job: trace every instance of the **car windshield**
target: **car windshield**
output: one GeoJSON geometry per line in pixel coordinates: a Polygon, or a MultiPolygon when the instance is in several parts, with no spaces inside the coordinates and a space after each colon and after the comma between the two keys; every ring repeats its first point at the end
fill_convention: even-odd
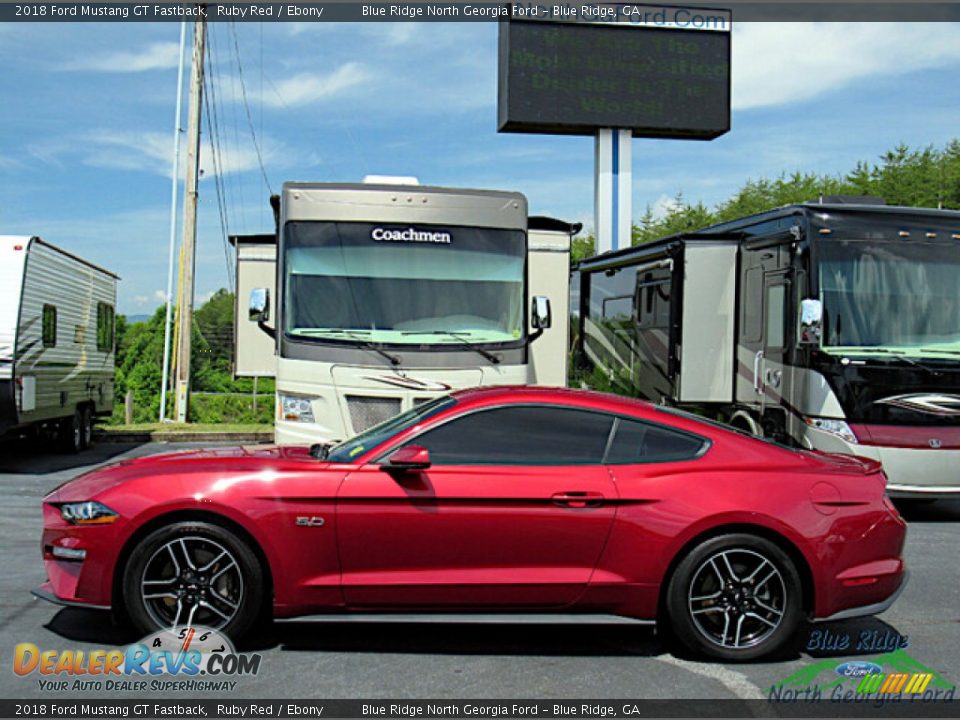
{"type": "Polygon", "coordinates": [[[519,342],[523,337],[524,283],[526,243],[523,231],[430,225],[404,226],[327,222],[291,222],[286,225],[284,259],[284,329],[289,338],[345,343],[361,342],[401,346],[443,345],[464,347],[466,343],[485,345],[519,342]]]}
{"type": "Polygon", "coordinates": [[[847,353],[863,350],[909,356],[954,357],[960,354],[960,257],[957,244],[917,239],[894,241],[832,239],[820,244],[820,288],[824,311],[823,349],[828,352],[847,353]]]}
{"type": "Polygon", "coordinates": [[[378,446],[390,438],[423,420],[456,404],[456,400],[448,394],[415,407],[401,414],[387,420],[331,448],[326,458],[333,462],[352,462],[367,451],[378,446]]]}

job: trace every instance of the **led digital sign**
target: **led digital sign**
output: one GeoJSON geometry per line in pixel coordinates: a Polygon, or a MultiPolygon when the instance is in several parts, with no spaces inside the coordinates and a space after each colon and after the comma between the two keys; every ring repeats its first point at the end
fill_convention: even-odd
{"type": "Polygon", "coordinates": [[[600,128],[630,128],[635,137],[713,139],[730,129],[730,33],[631,24],[627,22],[585,23],[514,19],[500,23],[498,122],[500,132],[593,135],[600,128]]]}

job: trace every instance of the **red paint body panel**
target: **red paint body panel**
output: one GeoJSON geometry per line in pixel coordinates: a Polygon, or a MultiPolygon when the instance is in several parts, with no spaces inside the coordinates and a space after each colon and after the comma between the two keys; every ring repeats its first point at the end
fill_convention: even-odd
{"type": "Polygon", "coordinates": [[[884,600],[897,590],[902,578],[905,523],[884,499],[885,479],[874,461],[789,450],[630,399],[596,393],[540,388],[487,388],[456,393],[457,403],[342,465],[316,460],[303,448],[239,448],[192,451],[119,462],[76,478],[45,498],[43,545],[50,587],[63,600],[111,606],[119,560],[133,537],[177,513],[207,514],[242,528],[265,558],[273,583],[275,616],[350,610],[471,610],[516,609],[606,612],[653,619],[670,567],[689,545],[705,534],[747,527],[776,538],[809,568],[815,617],[884,600]],[[424,471],[386,472],[374,461],[434,424],[471,409],[514,403],[557,404],[633,417],[694,433],[710,441],[709,449],[697,459],[662,463],[582,466],[434,466],[424,471]],[[120,514],[114,524],[82,527],[61,520],[59,503],[97,500],[120,514]],[[54,559],[48,549],[56,544],[87,549],[83,563],[54,559]],[[297,517],[323,517],[322,527],[297,526],[297,517]],[[587,501],[570,501],[570,493],[586,493],[587,501]],[[852,585],[843,580],[872,578],[852,585]]]}
{"type": "Polygon", "coordinates": [[[960,427],[952,426],[911,426],[854,424],[850,426],[861,444],[871,446],[931,450],[931,439],[939,442],[935,449],[960,449],[960,427]]]}

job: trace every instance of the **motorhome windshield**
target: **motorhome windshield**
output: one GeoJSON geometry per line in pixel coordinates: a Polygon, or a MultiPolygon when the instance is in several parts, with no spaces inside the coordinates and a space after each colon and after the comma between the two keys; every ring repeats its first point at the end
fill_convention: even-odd
{"type": "Polygon", "coordinates": [[[292,338],[341,342],[363,341],[391,345],[438,345],[466,347],[465,343],[484,345],[519,341],[523,334],[525,235],[522,231],[449,226],[319,222],[287,222],[284,241],[284,330],[292,338]]]}
{"type": "Polygon", "coordinates": [[[823,347],[827,352],[849,352],[853,351],[884,352],[909,356],[960,357],[960,248],[956,242],[912,240],[891,241],[863,240],[831,240],[819,244],[820,269],[820,289],[824,310],[823,347]]]}

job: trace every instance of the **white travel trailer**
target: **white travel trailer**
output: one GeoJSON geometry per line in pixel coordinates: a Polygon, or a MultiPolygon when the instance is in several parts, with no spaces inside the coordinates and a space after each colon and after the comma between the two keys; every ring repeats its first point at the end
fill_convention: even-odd
{"type": "Polygon", "coordinates": [[[79,258],[36,237],[0,236],[0,432],[40,429],[55,429],[63,449],[75,452],[90,446],[94,417],[112,413],[114,390],[116,275],[79,258]]]}
{"type": "Polygon", "coordinates": [[[236,375],[276,377],[276,440],[278,444],[324,443],[349,436],[453,389],[485,385],[525,384],[566,385],[570,239],[580,227],[545,218],[528,218],[526,198],[518,193],[451,189],[415,185],[286,183],[276,206],[278,234],[232,238],[237,248],[237,288],[236,375]]]}

